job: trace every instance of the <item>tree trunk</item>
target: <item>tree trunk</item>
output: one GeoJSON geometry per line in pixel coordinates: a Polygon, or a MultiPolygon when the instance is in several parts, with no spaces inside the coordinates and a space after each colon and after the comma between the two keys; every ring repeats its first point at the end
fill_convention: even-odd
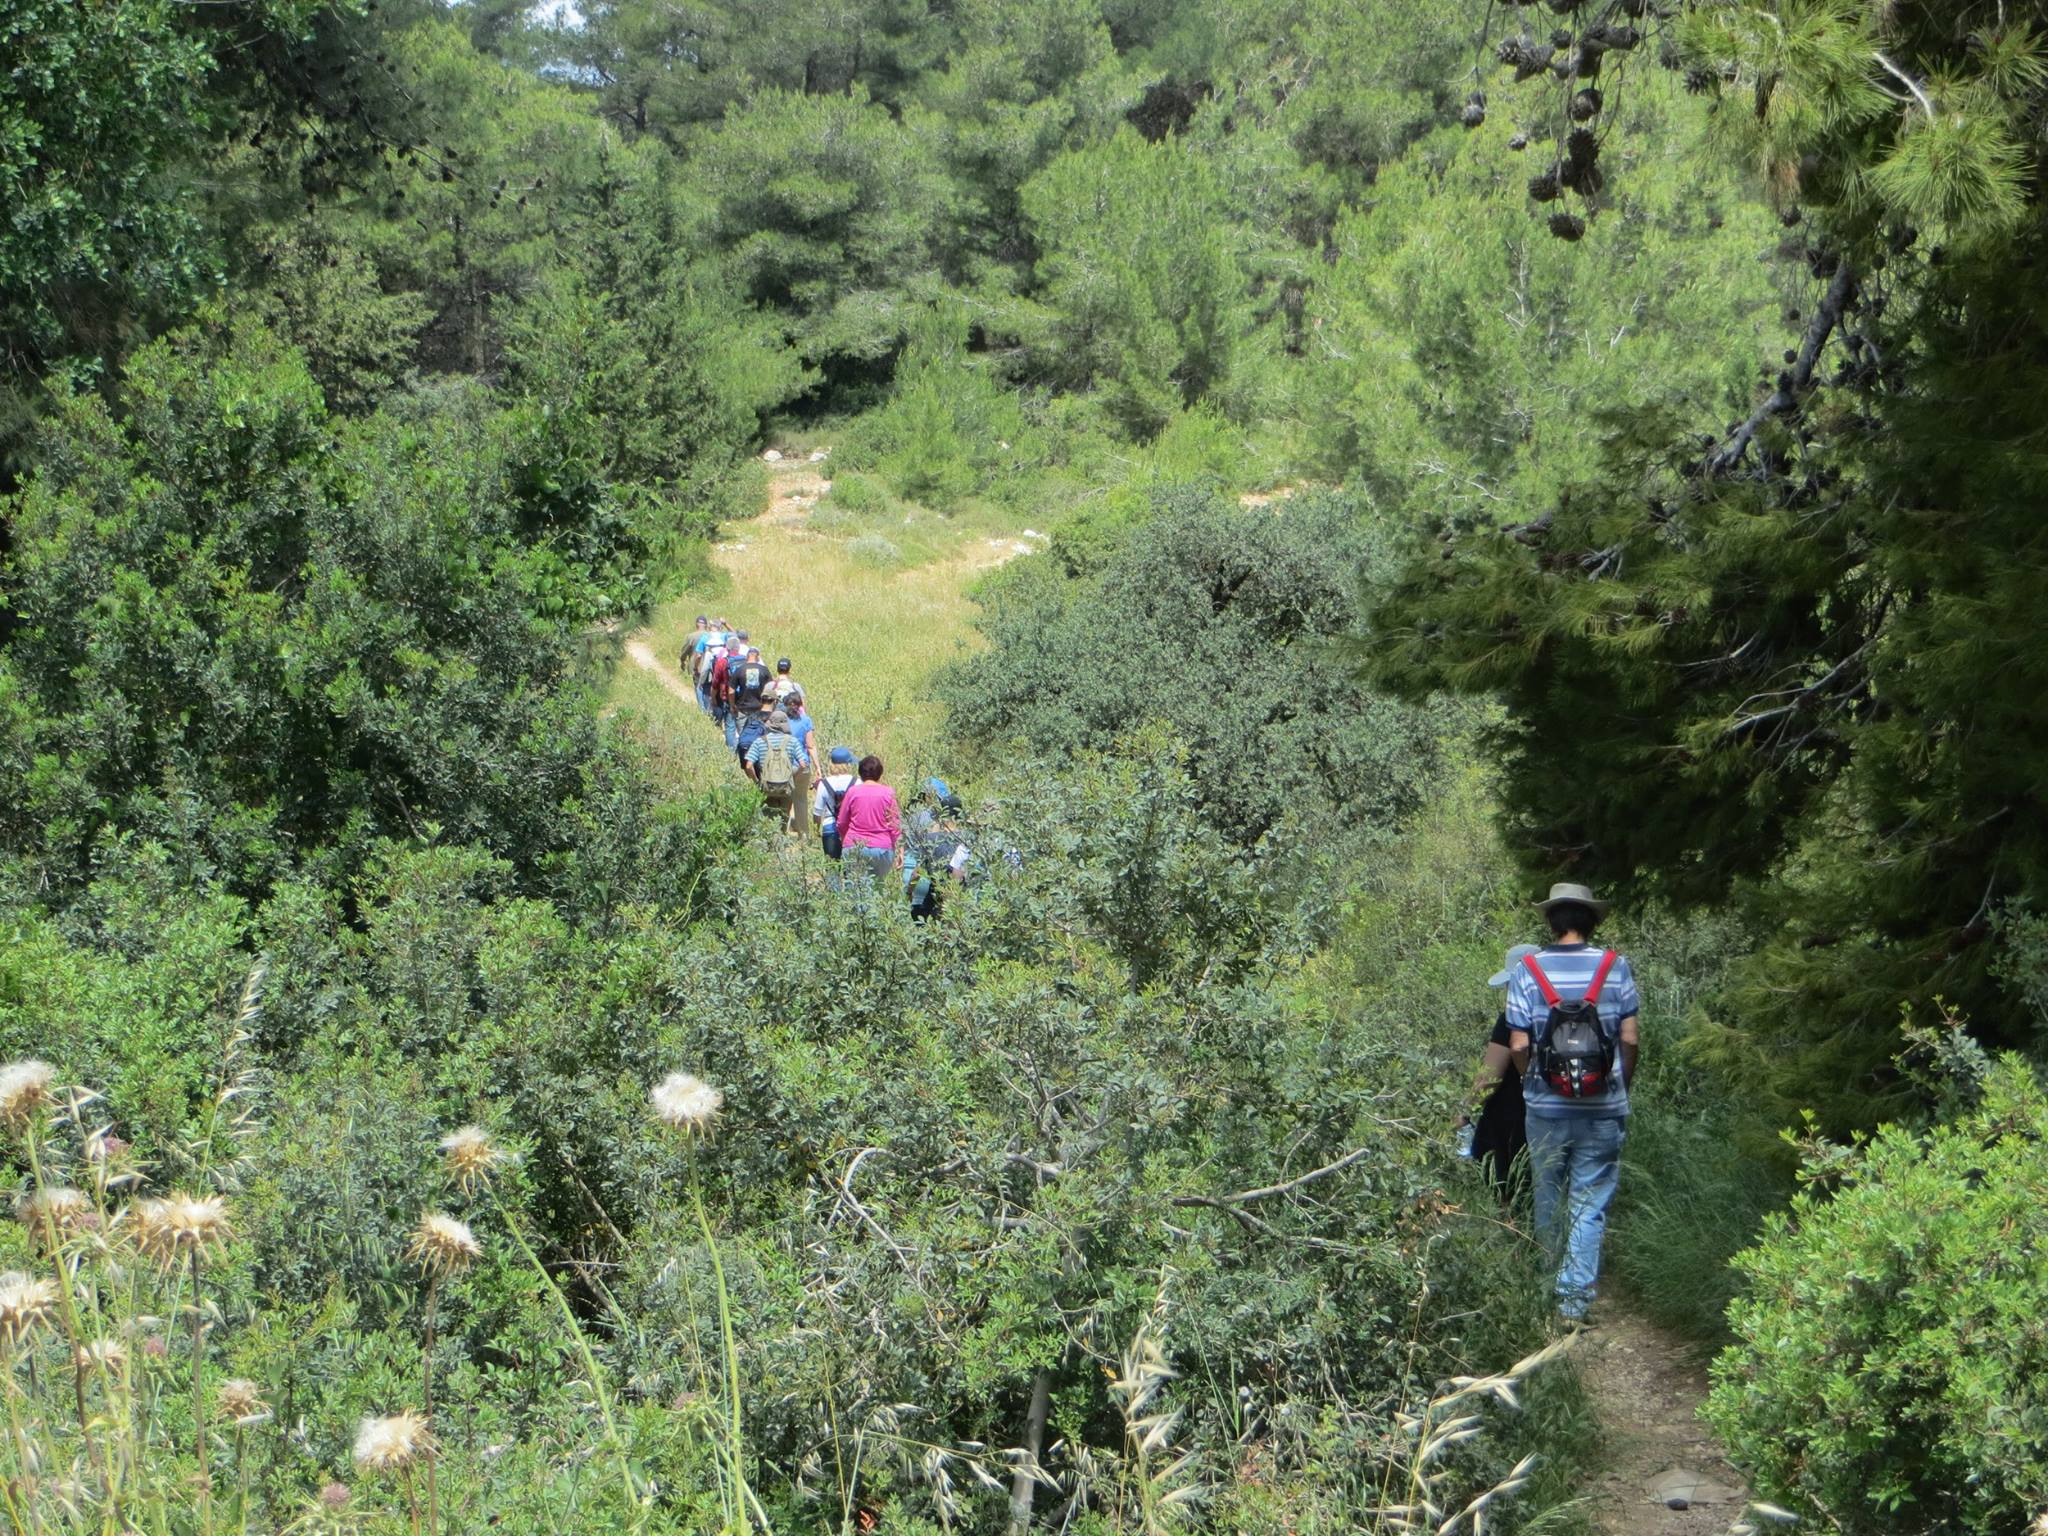
{"type": "Polygon", "coordinates": [[[1008,1536],[1025,1536],[1030,1526],[1037,1482],[1036,1471],[1042,1448],[1049,1407],[1051,1370],[1042,1366],[1034,1373],[1024,1443],[1029,1461],[1013,1475],[1008,1536]]]}

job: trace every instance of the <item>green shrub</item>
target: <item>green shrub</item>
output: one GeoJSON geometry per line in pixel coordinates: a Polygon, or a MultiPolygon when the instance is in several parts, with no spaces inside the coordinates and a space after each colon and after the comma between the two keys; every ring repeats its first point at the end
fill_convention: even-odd
{"type": "Polygon", "coordinates": [[[876,569],[887,569],[902,565],[904,557],[900,548],[892,541],[878,534],[866,534],[852,541],[848,548],[849,556],[859,564],[876,569]]]}
{"type": "Polygon", "coordinates": [[[1716,1361],[1707,1417],[1755,1479],[1759,1491],[1852,1536],[1907,1531],[2009,1536],[2040,1512],[2048,1481],[2048,1193],[2042,1142],[2048,1134],[2048,1098],[2032,1069],[2010,1056],[1991,1069],[1978,1107],[1930,1132],[1894,1125],[1853,1148],[1813,1146],[1805,1170],[1809,1188],[1766,1221],[1764,1239],[1736,1259],[1749,1291],[1729,1313],[1737,1341],[1716,1361]]]}
{"type": "Polygon", "coordinates": [[[887,511],[894,503],[886,488],[872,475],[842,468],[836,471],[827,503],[848,513],[862,515],[887,511]]]}

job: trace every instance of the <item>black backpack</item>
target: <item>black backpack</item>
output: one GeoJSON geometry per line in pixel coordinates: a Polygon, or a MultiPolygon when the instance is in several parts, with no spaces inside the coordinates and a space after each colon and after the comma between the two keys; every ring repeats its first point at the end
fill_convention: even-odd
{"type": "Polygon", "coordinates": [[[1533,1068],[1560,1097],[1579,1100],[1605,1094],[1615,1066],[1614,1040],[1606,1032],[1597,1008],[1600,993],[1618,954],[1612,950],[1605,950],[1583,998],[1563,1000],[1533,955],[1524,956],[1524,963],[1535,978],[1549,1012],[1535,1045],[1533,1068]]]}

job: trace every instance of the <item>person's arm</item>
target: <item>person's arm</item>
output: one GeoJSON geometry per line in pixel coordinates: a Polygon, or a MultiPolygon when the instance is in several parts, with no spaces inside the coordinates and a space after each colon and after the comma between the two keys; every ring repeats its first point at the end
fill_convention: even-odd
{"type": "Polygon", "coordinates": [[[1528,1031],[1516,1028],[1510,1034],[1509,1056],[1517,1076],[1525,1076],[1528,1070],[1531,1048],[1531,1037],[1528,1031]]]}
{"type": "Polygon", "coordinates": [[[1639,1019],[1637,1015],[1631,1014],[1619,1023],[1619,1037],[1624,1086],[1633,1085],[1636,1079],[1637,1064],[1639,1056],[1639,1019]]]}
{"type": "Polygon", "coordinates": [[[1490,1041],[1484,1049],[1482,1063],[1475,1074],[1466,1104],[1456,1122],[1461,1126],[1468,1122],[1481,1106],[1494,1087],[1508,1071],[1512,1063],[1509,1047],[1490,1041]]]}

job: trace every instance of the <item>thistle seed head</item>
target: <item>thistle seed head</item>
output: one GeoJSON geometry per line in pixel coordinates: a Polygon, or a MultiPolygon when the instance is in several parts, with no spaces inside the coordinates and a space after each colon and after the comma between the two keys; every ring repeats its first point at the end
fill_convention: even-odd
{"type": "Polygon", "coordinates": [[[484,1129],[475,1125],[467,1125],[451,1133],[439,1142],[445,1168],[465,1195],[473,1195],[478,1189],[487,1187],[496,1169],[508,1160],[506,1154],[498,1148],[484,1129]]]}
{"type": "Polygon", "coordinates": [[[194,1254],[204,1259],[218,1252],[232,1234],[224,1197],[173,1194],[165,1198],[146,1201],[136,1207],[136,1242],[139,1250],[166,1268],[194,1254]]]}
{"type": "Polygon", "coordinates": [[[248,1427],[265,1421],[270,1415],[269,1405],[262,1400],[256,1383],[246,1379],[234,1378],[221,1382],[218,1391],[218,1406],[221,1416],[232,1421],[238,1427],[248,1427]]]}
{"type": "Polygon", "coordinates": [[[11,1348],[19,1347],[49,1322],[58,1300],[54,1282],[13,1271],[0,1274],[0,1342],[11,1348]]]}
{"type": "Polygon", "coordinates": [[[470,1227],[465,1223],[445,1213],[434,1212],[423,1215],[412,1234],[407,1251],[408,1256],[434,1276],[445,1278],[460,1272],[481,1255],[482,1250],[470,1227]]]}
{"type": "Polygon", "coordinates": [[[117,1374],[126,1368],[128,1359],[127,1350],[118,1340],[103,1337],[94,1339],[75,1350],[75,1361],[82,1368],[96,1368],[108,1374],[117,1374]]]}
{"type": "Polygon", "coordinates": [[[650,1103],[654,1114],[662,1123],[689,1134],[708,1134],[725,1103],[722,1091],[687,1072],[677,1072],[669,1075],[650,1092],[650,1103]]]}
{"type": "Polygon", "coordinates": [[[39,1060],[27,1059],[0,1066],[0,1124],[17,1133],[25,1129],[50,1102],[54,1068],[39,1060]]]}
{"type": "Polygon", "coordinates": [[[391,1416],[365,1418],[360,1424],[353,1451],[355,1465],[369,1472],[396,1472],[408,1469],[421,1460],[434,1457],[438,1447],[424,1417],[410,1409],[391,1416]]]}
{"type": "Polygon", "coordinates": [[[74,1188],[58,1186],[38,1189],[19,1197],[15,1207],[17,1218],[44,1244],[57,1243],[96,1228],[99,1221],[98,1212],[85,1194],[74,1188]]]}
{"type": "Polygon", "coordinates": [[[329,1482],[322,1487],[318,1496],[318,1501],[324,1508],[336,1510],[346,1507],[351,1497],[351,1491],[347,1486],[338,1482],[329,1482]]]}

